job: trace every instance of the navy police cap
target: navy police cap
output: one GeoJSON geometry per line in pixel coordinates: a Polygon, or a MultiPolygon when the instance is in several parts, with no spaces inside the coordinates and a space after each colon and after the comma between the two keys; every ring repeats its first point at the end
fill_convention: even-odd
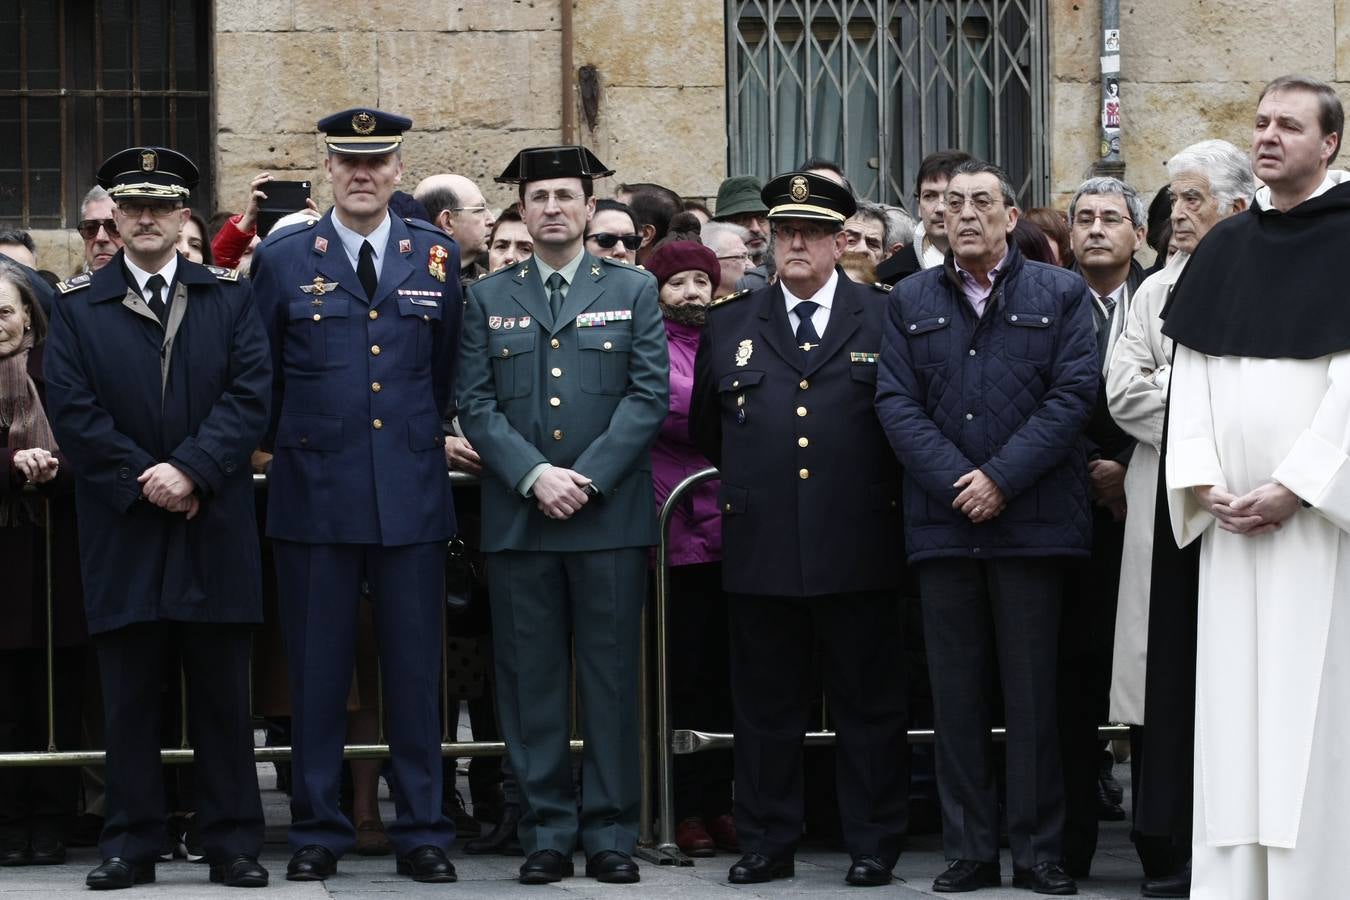
{"type": "Polygon", "coordinates": [[[199,182],[199,171],[193,162],[179,152],[164,147],[132,147],[113,154],[100,167],[97,173],[97,182],[115,200],[126,198],[185,201],[199,182]]]}
{"type": "Polygon", "coordinates": [[[769,210],[768,219],[795,218],[842,223],[856,213],[856,200],[847,188],[823,176],[804,172],[790,172],[776,177],[768,182],[761,192],[761,199],[769,210]]]}
{"type": "Polygon", "coordinates": [[[331,152],[353,155],[372,155],[388,153],[398,149],[402,141],[404,132],[411,128],[412,122],[409,118],[371,108],[355,108],[332,114],[317,122],[317,129],[324,133],[326,145],[331,152]]]}
{"type": "Polygon", "coordinates": [[[614,174],[588,148],[576,145],[528,148],[520,151],[495,181],[501,183],[523,184],[532,181],[566,177],[587,178],[605,177],[614,174]]]}

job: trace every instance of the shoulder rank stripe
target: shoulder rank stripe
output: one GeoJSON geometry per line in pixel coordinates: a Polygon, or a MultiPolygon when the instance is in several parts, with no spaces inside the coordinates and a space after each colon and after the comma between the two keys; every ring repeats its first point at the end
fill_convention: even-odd
{"type": "Polygon", "coordinates": [[[91,274],[86,272],[77,275],[67,280],[58,282],[57,288],[62,295],[67,294],[88,287],[91,282],[91,274]]]}
{"type": "Polygon", "coordinates": [[[888,293],[892,290],[892,286],[882,282],[875,282],[871,285],[880,291],[888,293]]]}
{"type": "Polygon", "coordinates": [[[237,270],[233,269],[228,269],[213,265],[207,265],[204,267],[220,280],[230,282],[237,282],[239,278],[239,274],[237,270]]]}
{"type": "Polygon", "coordinates": [[[751,293],[751,289],[743,289],[715,300],[710,305],[710,307],[716,307],[731,301],[743,298],[751,293]]]}

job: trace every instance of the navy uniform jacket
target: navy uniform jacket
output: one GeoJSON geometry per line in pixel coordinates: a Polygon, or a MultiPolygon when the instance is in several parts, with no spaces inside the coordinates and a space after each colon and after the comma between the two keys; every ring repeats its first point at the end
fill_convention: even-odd
{"type": "Polygon", "coordinates": [[[691,439],[722,473],[718,500],[723,516],[723,585],[728,592],[798,597],[896,588],[902,580],[904,553],[899,504],[900,471],[873,408],[887,297],[875,287],[853,283],[841,271],[821,346],[811,352],[811,363],[804,368],[779,284],[721,301],[711,309],[698,351],[690,416],[691,439]]]}
{"type": "Polygon", "coordinates": [[[443,416],[447,407],[462,308],[457,247],[442,232],[422,222],[391,217],[391,229],[375,298],[368,300],[331,221],[332,210],[313,225],[296,225],[269,236],[255,251],[252,275],[255,298],[269,337],[275,371],[273,417],[262,447],[274,454],[269,475],[268,536],[302,543],[367,543],[394,546],[445,540],[456,531],[451,494],[443,452],[443,416]]]}
{"type": "Polygon", "coordinates": [[[61,284],[45,354],[48,412],[60,449],[76,473],[77,509],[85,601],[90,633],[99,633],[134,623],[162,620],[251,624],[262,619],[259,551],[249,459],[267,424],[272,372],[266,338],[253,307],[248,284],[227,270],[201,266],[179,257],[167,330],[128,283],[120,252],[106,267],[61,284]],[[191,478],[201,505],[194,520],[144,501],[137,477],[148,467],[167,460],[191,478]]]}
{"type": "Polygon", "coordinates": [[[482,503],[482,550],[489,552],[505,550],[566,551],[600,550],[656,544],[657,532],[649,450],[668,411],[668,348],[653,275],[645,271],[585,253],[566,297],[558,321],[554,322],[534,258],[480,279],[469,288],[457,386],[460,426],[483,460],[482,503]],[[528,472],[543,462],[570,468],[591,479],[599,492],[568,520],[549,519],[515,488],[528,472]]]}

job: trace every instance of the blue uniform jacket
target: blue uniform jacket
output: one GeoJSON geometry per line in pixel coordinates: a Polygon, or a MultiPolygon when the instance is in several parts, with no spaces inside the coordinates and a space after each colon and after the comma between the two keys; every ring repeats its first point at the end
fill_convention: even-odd
{"type": "Polygon", "coordinates": [[[873,405],[887,296],[873,286],[853,283],[840,270],[829,319],[820,344],[804,365],[789,322],[782,286],[775,284],[718,304],[710,312],[697,355],[689,429],[694,443],[721,471],[718,504],[723,516],[723,585],[730,592],[799,597],[890,589],[899,586],[904,572],[899,502],[901,472],[878,421],[873,405]]]}
{"type": "Polygon", "coordinates": [[[209,269],[179,257],[169,333],[128,284],[120,252],[105,268],[67,281],[56,301],[44,360],[49,417],[62,452],[74,470],[85,602],[90,633],[100,633],[134,623],[160,620],[233,623],[260,622],[262,615],[259,552],[249,458],[267,424],[271,371],[266,339],[253,307],[248,284],[224,269],[209,269]],[[192,478],[201,506],[192,521],[144,501],[137,478],[146,468],[166,460],[192,478]]]}
{"type": "Polygon", "coordinates": [[[1090,295],[1082,278],[1067,270],[1029,261],[1010,245],[1007,261],[996,281],[982,317],[976,318],[950,262],[899,282],[891,293],[876,404],[885,431],[906,471],[904,498],[906,541],[912,562],[934,557],[1087,556],[1092,522],[1083,431],[1093,410],[1100,377],[1090,295]],[[958,493],[953,482],[977,466],[999,486],[1008,506],[989,522],[973,524],[951,505],[958,493]]]}
{"type": "Polygon", "coordinates": [[[468,290],[458,386],[460,425],[483,459],[482,510],[482,550],[562,551],[612,549],[656,544],[657,532],[649,450],[668,411],[668,347],[653,276],[637,268],[585,254],[555,323],[533,257],[475,282],[468,290]],[[591,479],[599,493],[568,520],[549,519],[515,487],[537,464],[546,462],[568,467],[591,479]]]}
{"type": "Polygon", "coordinates": [[[275,370],[273,416],[262,446],[274,454],[269,475],[268,536],[302,543],[365,543],[395,546],[444,540],[455,532],[455,518],[443,450],[443,417],[448,405],[462,313],[457,244],[426,223],[394,217],[375,298],[368,300],[331,222],[332,210],[313,225],[297,225],[271,235],[256,249],[252,271],[255,298],[269,338],[275,370]]]}

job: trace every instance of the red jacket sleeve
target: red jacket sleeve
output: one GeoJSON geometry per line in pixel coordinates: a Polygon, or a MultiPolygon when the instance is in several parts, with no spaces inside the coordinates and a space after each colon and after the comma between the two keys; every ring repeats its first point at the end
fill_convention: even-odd
{"type": "Polygon", "coordinates": [[[226,221],[212,240],[212,253],[215,265],[230,269],[236,268],[244,252],[255,235],[257,230],[241,231],[237,226],[242,216],[236,214],[226,221]]]}

